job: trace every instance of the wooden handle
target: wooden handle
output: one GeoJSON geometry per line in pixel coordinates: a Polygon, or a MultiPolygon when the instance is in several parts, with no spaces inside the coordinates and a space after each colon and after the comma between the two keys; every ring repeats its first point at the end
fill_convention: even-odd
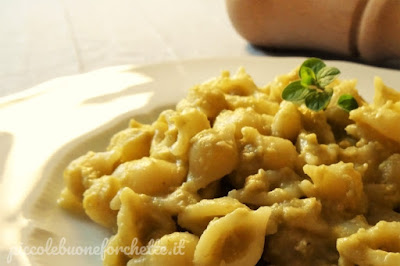
{"type": "Polygon", "coordinates": [[[374,61],[396,57],[400,58],[400,0],[394,0],[270,0],[226,0],[227,11],[234,27],[240,35],[253,44],[267,47],[297,49],[314,49],[347,56],[359,56],[369,61],[374,61]]]}

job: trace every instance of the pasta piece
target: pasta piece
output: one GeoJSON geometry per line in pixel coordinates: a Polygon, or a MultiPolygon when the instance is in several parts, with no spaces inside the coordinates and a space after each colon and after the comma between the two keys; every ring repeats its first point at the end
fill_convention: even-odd
{"type": "Polygon", "coordinates": [[[223,130],[218,130],[212,129],[204,130],[192,138],[191,143],[191,147],[189,153],[189,165],[188,184],[192,186],[194,190],[206,187],[209,184],[219,179],[233,171],[237,164],[238,158],[238,153],[236,143],[234,137],[234,126],[228,126],[223,130]]]}
{"type": "Polygon", "coordinates": [[[279,170],[269,170],[267,171],[260,169],[257,174],[247,177],[243,189],[235,190],[231,190],[228,195],[230,197],[235,198],[241,202],[256,206],[270,206],[276,203],[290,200],[294,198],[299,198],[305,194],[302,191],[299,187],[301,178],[289,168],[283,168],[279,170]]]}
{"type": "Polygon", "coordinates": [[[271,124],[274,117],[267,115],[262,115],[257,113],[251,108],[240,108],[233,111],[229,110],[225,110],[220,113],[217,117],[214,123],[213,128],[220,131],[224,130],[227,126],[231,125],[235,125],[235,138],[239,140],[242,136],[241,129],[246,126],[252,127],[257,129],[261,134],[266,135],[271,135],[271,124]]]}
{"type": "Polygon", "coordinates": [[[173,191],[185,181],[187,171],[185,167],[177,164],[154,158],[144,157],[139,160],[130,161],[120,165],[113,173],[113,176],[120,178],[122,186],[131,188],[135,192],[153,196],[160,195],[165,195],[173,191]]]}
{"type": "Polygon", "coordinates": [[[396,154],[398,153],[392,155],[384,161],[379,165],[379,170],[380,174],[377,176],[381,177],[374,182],[375,183],[365,185],[365,191],[370,201],[377,205],[383,206],[380,208],[393,210],[400,206],[400,181],[399,177],[400,169],[400,154],[396,154]]]}
{"type": "Polygon", "coordinates": [[[67,210],[77,214],[85,214],[82,203],[82,199],[74,194],[67,188],[63,188],[60,195],[59,199],[57,200],[57,204],[67,210]]]}
{"type": "Polygon", "coordinates": [[[190,190],[190,188],[184,183],[179,187],[171,193],[165,196],[155,197],[153,199],[153,203],[161,207],[166,211],[172,215],[177,215],[183,211],[186,207],[190,205],[195,204],[201,200],[201,197],[194,191],[190,190]]]}
{"type": "Polygon", "coordinates": [[[273,116],[277,113],[279,108],[279,104],[268,99],[268,96],[261,92],[257,91],[253,95],[247,96],[232,95],[228,94],[224,96],[227,103],[227,109],[234,110],[240,108],[251,108],[256,112],[260,114],[264,114],[273,116]]]}
{"type": "Polygon", "coordinates": [[[395,266],[400,265],[400,222],[389,222],[381,221],[374,226],[368,229],[361,229],[356,233],[344,238],[339,238],[337,241],[337,246],[340,256],[339,265],[343,266],[352,265],[388,266],[395,266]]]}
{"type": "MultiPolygon", "coordinates": [[[[306,196],[314,196],[314,195],[322,200],[329,206],[336,209],[340,213],[346,213],[346,211],[352,212],[360,214],[365,212],[366,204],[361,174],[355,169],[353,164],[340,162],[341,163],[333,164],[328,166],[324,165],[317,166],[309,165],[305,165],[303,168],[305,173],[312,179],[313,185],[312,191],[304,185],[306,196]]],[[[303,184],[307,183],[309,181],[303,181],[303,184]]]]}
{"type": "Polygon", "coordinates": [[[326,165],[332,164],[338,161],[338,158],[340,150],[338,145],[333,143],[329,144],[319,144],[315,133],[308,134],[303,132],[298,135],[297,143],[296,144],[297,148],[300,152],[300,158],[305,161],[303,163],[311,165],[315,165],[328,164],[326,165]]]}
{"type": "Polygon", "coordinates": [[[255,265],[261,257],[263,250],[266,229],[271,211],[269,207],[260,207],[257,211],[252,211],[245,208],[239,208],[223,217],[210,222],[207,228],[201,236],[194,253],[194,265],[208,266],[222,265],[237,266],[255,265]]]}
{"type": "Polygon", "coordinates": [[[374,80],[374,84],[375,92],[373,102],[374,106],[379,108],[389,101],[396,102],[400,102],[400,93],[397,91],[385,85],[380,77],[375,77],[374,80]]]}
{"type": "Polygon", "coordinates": [[[213,121],[215,118],[222,110],[227,109],[227,103],[225,99],[224,93],[220,90],[206,83],[201,85],[196,86],[190,89],[187,97],[179,102],[176,107],[177,112],[187,108],[195,108],[205,114],[209,120],[213,121]]]}
{"type": "Polygon", "coordinates": [[[325,112],[315,112],[307,108],[302,104],[298,109],[302,115],[301,114],[302,119],[302,123],[304,130],[310,133],[315,133],[317,137],[319,143],[324,144],[335,143],[335,137],[332,130],[331,126],[328,124],[327,119],[325,112]]]}
{"type": "Polygon", "coordinates": [[[398,144],[400,144],[400,102],[396,102],[388,101],[383,105],[377,108],[369,105],[363,106],[350,112],[350,119],[354,120],[358,124],[362,126],[366,126],[372,129],[384,137],[390,140],[394,141],[398,144]]]}
{"type": "Polygon", "coordinates": [[[104,265],[111,265],[115,261],[123,261],[138,256],[132,248],[132,246],[140,248],[147,245],[150,240],[158,239],[167,234],[173,233],[176,229],[175,223],[169,214],[156,205],[154,205],[150,197],[138,194],[128,188],[123,188],[112,201],[110,205],[112,210],[119,210],[117,217],[118,232],[110,242],[108,245],[110,249],[117,249],[121,252],[105,253],[105,260],[104,265]]]}
{"type": "Polygon", "coordinates": [[[245,182],[245,179],[250,175],[256,174],[259,169],[272,170],[280,169],[286,167],[294,169],[298,161],[298,155],[293,144],[288,140],[272,136],[262,136],[255,128],[245,127],[242,130],[243,137],[240,141],[241,148],[238,167],[232,175],[230,175],[231,181],[236,188],[242,188],[245,182]]]}
{"type": "Polygon", "coordinates": [[[296,106],[291,102],[283,101],[280,105],[279,111],[277,113],[274,117],[271,128],[272,128],[272,135],[275,136],[293,141],[295,141],[302,128],[301,119],[301,115],[296,106]]]}
{"type": "Polygon", "coordinates": [[[219,89],[227,94],[234,95],[246,96],[251,95],[257,90],[257,87],[250,75],[245,71],[243,67],[240,67],[236,73],[231,77],[229,71],[223,71],[220,77],[216,79],[212,80],[208,83],[211,86],[219,89]]]}
{"type": "Polygon", "coordinates": [[[76,196],[81,200],[84,191],[91,186],[93,180],[98,178],[104,175],[108,175],[112,173],[116,166],[118,162],[119,158],[119,153],[115,151],[109,151],[105,152],[90,152],[76,159],[70,163],[67,167],[64,172],[64,181],[68,189],[76,196]]]}
{"type": "Polygon", "coordinates": [[[179,265],[189,266],[193,265],[193,258],[195,249],[199,239],[198,237],[192,234],[185,232],[176,232],[164,236],[153,244],[147,247],[148,253],[140,258],[135,258],[130,260],[127,264],[127,266],[151,266],[155,265],[170,266],[181,266],[179,265]]]}
{"type": "Polygon", "coordinates": [[[110,202],[115,196],[119,190],[121,186],[120,179],[116,178],[112,176],[104,176],[94,181],[92,186],[84,192],[83,206],[87,215],[95,222],[105,227],[111,228],[116,226],[117,211],[110,208],[110,202]]]}
{"type": "Polygon", "coordinates": [[[381,174],[379,168],[380,163],[386,159],[390,155],[390,151],[387,150],[380,142],[376,141],[368,141],[361,139],[355,146],[351,146],[344,149],[340,149],[339,152],[338,161],[348,162],[354,164],[355,168],[359,168],[366,167],[365,171],[363,174],[363,181],[367,183],[372,183],[379,182],[379,178],[378,178],[381,174]]]}
{"type": "Polygon", "coordinates": [[[109,145],[106,150],[114,150],[120,153],[120,163],[133,160],[139,159],[145,156],[149,156],[150,150],[150,145],[154,134],[154,130],[149,126],[140,126],[142,127],[128,128],[119,132],[112,137],[109,145]]]}
{"type": "Polygon", "coordinates": [[[202,200],[195,204],[189,206],[184,209],[178,216],[178,224],[182,227],[191,231],[196,235],[200,236],[206,228],[210,221],[217,217],[218,218],[224,216],[238,208],[244,208],[248,209],[247,206],[235,199],[227,197],[220,198],[208,200],[202,200]]]}
{"type": "Polygon", "coordinates": [[[286,202],[275,204],[271,207],[272,210],[268,226],[265,248],[263,259],[267,264],[288,266],[297,265],[332,265],[336,263],[339,257],[335,248],[336,237],[331,232],[331,228],[321,216],[321,212],[322,206],[320,201],[314,198],[308,198],[304,199],[296,199],[286,202]]]}
{"type": "Polygon", "coordinates": [[[210,125],[205,114],[198,110],[193,108],[185,108],[179,112],[170,110],[164,111],[153,125],[156,131],[152,143],[151,142],[150,156],[156,158],[173,162],[180,160],[187,161],[187,152],[189,148],[190,139],[199,132],[210,127],[210,125]]]}

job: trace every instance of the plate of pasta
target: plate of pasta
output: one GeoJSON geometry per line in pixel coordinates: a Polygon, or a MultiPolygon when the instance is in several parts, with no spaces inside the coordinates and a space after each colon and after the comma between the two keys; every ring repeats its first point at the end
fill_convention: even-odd
{"type": "Polygon", "coordinates": [[[199,59],[142,66],[117,66],[47,82],[21,94],[0,99],[0,141],[4,147],[4,154],[1,158],[2,230],[8,231],[1,248],[5,261],[14,265],[268,265],[400,265],[400,78],[399,71],[340,61],[324,61],[314,58],[239,57],[199,59]]]}

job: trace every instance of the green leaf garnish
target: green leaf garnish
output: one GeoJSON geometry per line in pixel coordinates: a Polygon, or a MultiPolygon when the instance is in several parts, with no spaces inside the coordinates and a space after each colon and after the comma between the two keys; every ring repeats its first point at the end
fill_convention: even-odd
{"type": "Polygon", "coordinates": [[[320,87],[325,87],[332,83],[333,81],[340,73],[339,69],[338,69],[334,67],[325,67],[321,69],[320,70],[317,74],[317,77],[318,83],[320,87]]]}
{"type": "MultiPolygon", "coordinates": [[[[321,59],[317,58],[310,58],[308,59],[302,63],[300,70],[301,70],[302,67],[307,67],[312,69],[315,74],[317,74],[320,70],[326,66],[324,62],[321,59]]],[[[299,76],[302,78],[301,74],[299,72],[299,76]]]]}
{"type": "Polygon", "coordinates": [[[315,91],[306,96],[305,101],[305,105],[310,109],[315,111],[319,111],[325,109],[328,105],[331,99],[332,96],[333,95],[325,92],[315,91]]]}
{"type": "MultiPolygon", "coordinates": [[[[320,58],[310,58],[303,62],[299,70],[299,74],[300,80],[294,81],[286,86],[282,93],[282,99],[300,104],[304,103],[310,110],[318,111],[326,109],[330,102],[333,94],[333,90],[332,87],[328,87],[338,76],[340,74],[340,70],[335,67],[328,67],[320,58]]],[[[357,101],[350,95],[341,95],[337,104],[343,109],[349,112],[349,111],[358,107],[357,101]]]]}
{"type": "Polygon", "coordinates": [[[311,68],[304,66],[300,68],[300,70],[299,74],[301,78],[301,83],[305,85],[315,85],[317,80],[316,76],[314,72],[311,68]]]}
{"type": "Polygon", "coordinates": [[[304,99],[310,91],[310,89],[302,84],[301,81],[293,81],[295,82],[291,82],[285,89],[282,94],[282,98],[285,100],[295,102],[300,102],[304,100],[304,99]]]}
{"type": "Polygon", "coordinates": [[[348,94],[344,94],[340,96],[337,103],[339,107],[348,112],[359,107],[359,106],[356,100],[352,95],[348,94]]]}

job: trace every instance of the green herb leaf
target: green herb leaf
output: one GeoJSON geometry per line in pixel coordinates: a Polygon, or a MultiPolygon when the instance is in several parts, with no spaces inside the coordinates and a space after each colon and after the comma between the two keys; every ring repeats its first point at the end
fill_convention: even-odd
{"type": "Polygon", "coordinates": [[[300,71],[301,83],[305,85],[315,85],[317,80],[314,71],[310,68],[306,66],[302,66],[300,69],[300,71]]]}
{"type": "Polygon", "coordinates": [[[302,85],[302,84],[300,80],[292,82],[283,90],[282,95],[282,97],[284,100],[297,102],[301,101],[305,100],[304,99],[310,91],[310,89],[302,85]]]}
{"type": "Polygon", "coordinates": [[[348,94],[344,94],[340,96],[337,103],[339,107],[348,112],[359,107],[359,106],[356,100],[352,95],[348,94]]]}
{"type": "Polygon", "coordinates": [[[334,67],[323,67],[317,74],[317,81],[320,87],[325,87],[329,85],[340,73],[339,69],[338,69],[334,67]]]}
{"type": "Polygon", "coordinates": [[[305,101],[305,105],[310,109],[315,111],[319,111],[325,109],[328,105],[331,99],[332,95],[332,94],[325,92],[321,92],[314,90],[314,91],[306,96],[305,101]]]}
{"type": "MultiPolygon", "coordinates": [[[[300,71],[302,67],[307,67],[312,69],[315,74],[318,74],[319,71],[326,66],[324,62],[321,59],[317,58],[310,58],[303,62],[303,63],[300,68],[300,71]]],[[[299,75],[302,79],[301,73],[299,73],[299,75]]]]}
{"type": "MultiPolygon", "coordinates": [[[[298,104],[304,103],[310,110],[318,111],[326,109],[330,102],[333,94],[333,88],[329,86],[340,73],[338,69],[334,67],[327,67],[321,59],[315,58],[310,58],[304,61],[299,70],[300,80],[292,82],[282,91],[282,98],[285,100],[295,102],[298,104]]],[[[347,111],[350,111],[358,107],[357,101],[350,95],[342,95],[339,99],[337,104],[343,109],[347,111]]]]}

